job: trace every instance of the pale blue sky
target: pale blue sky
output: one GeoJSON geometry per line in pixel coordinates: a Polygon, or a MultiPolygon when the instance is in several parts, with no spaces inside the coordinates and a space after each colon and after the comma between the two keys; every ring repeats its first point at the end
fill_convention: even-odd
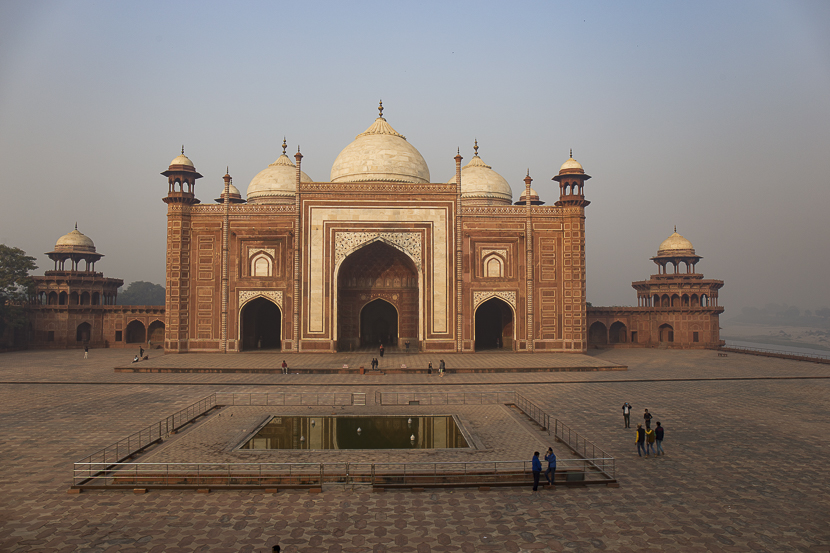
{"type": "Polygon", "coordinates": [[[243,194],[251,178],[278,156],[283,135],[293,150],[302,145],[304,169],[315,180],[326,180],[337,153],[374,121],[378,98],[384,99],[386,119],[424,155],[434,182],[453,177],[456,146],[468,161],[477,137],[482,158],[511,183],[517,200],[527,168],[543,200],[556,201],[553,177],[571,149],[593,179],[586,185],[588,238],[588,299],[596,305],[636,305],[630,283],[654,273],[650,258],[676,225],[704,258],[697,268],[707,276],[726,280],[720,297],[729,317],[744,306],[778,302],[807,308],[830,305],[830,216],[830,2],[764,2],[756,0],[723,2],[513,2],[375,2],[3,2],[0,6],[0,168],[5,182],[0,210],[0,241],[38,256],[40,274],[50,266],[43,253],[76,222],[106,256],[96,267],[110,276],[163,283],[167,182],[160,174],[183,144],[203,177],[196,194],[204,203],[218,196],[226,164],[243,194]]]}

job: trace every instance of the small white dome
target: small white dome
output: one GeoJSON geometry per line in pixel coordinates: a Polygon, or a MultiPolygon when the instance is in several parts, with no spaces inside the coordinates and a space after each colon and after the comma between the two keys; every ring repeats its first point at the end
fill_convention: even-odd
{"type": "MultiPolygon", "coordinates": [[[[256,203],[264,203],[270,200],[277,200],[287,198],[293,198],[296,192],[296,166],[284,152],[278,159],[256,175],[250,183],[247,189],[247,199],[256,203]]],[[[301,171],[300,178],[301,182],[314,182],[309,176],[301,171]]]]}
{"type": "Polygon", "coordinates": [[[76,226],[74,230],[58,239],[55,246],[55,251],[73,251],[96,252],[93,241],[88,237],[78,231],[76,226]]]}
{"type": "Polygon", "coordinates": [[[677,233],[676,228],[674,233],[661,243],[658,249],[657,257],[684,255],[695,255],[694,247],[690,241],[677,233]]]}
{"type": "MultiPolygon", "coordinates": [[[[462,199],[491,200],[496,202],[510,204],[512,200],[512,190],[508,182],[488,165],[476,154],[467,165],[461,169],[461,189],[462,199]]],[[[457,179],[453,176],[447,183],[455,183],[457,179]]]]}
{"type": "Polygon", "coordinates": [[[357,136],[354,141],[340,152],[333,164],[330,177],[331,182],[361,182],[430,183],[430,176],[428,166],[416,148],[406,141],[405,137],[394,130],[383,117],[378,117],[372,125],[363,133],[357,136]]]}
{"type": "Polygon", "coordinates": [[[195,169],[193,162],[182,152],[182,154],[178,155],[175,159],[171,161],[170,165],[182,165],[191,167],[195,169]]]}

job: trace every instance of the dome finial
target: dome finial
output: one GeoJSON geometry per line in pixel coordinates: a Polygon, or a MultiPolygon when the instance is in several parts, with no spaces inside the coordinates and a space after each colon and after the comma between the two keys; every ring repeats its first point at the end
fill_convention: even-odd
{"type": "Polygon", "coordinates": [[[674,232],[676,233],[677,232],[676,227],[676,225],[674,225],[674,232]]]}
{"type": "Polygon", "coordinates": [[[182,155],[184,155],[184,145],[182,145],[181,152],[182,155]]]}
{"type": "Polygon", "coordinates": [[[382,98],[379,102],[379,108],[378,106],[379,113],[379,117],[382,118],[383,116],[383,111],[382,98]]]}
{"type": "Polygon", "coordinates": [[[572,151],[572,147],[570,150],[570,158],[573,158],[572,151]]]}
{"type": "Polygon", "coordinates": [[[286,137],[284,136],[283,144],[282,145],[283,151],[283,155],[286,155],[287,145],[286,141],[286,137]]]}
{"type": "Polygon", "coordinates": [[[529,167],[527,170],[527,175],[525,175],[529,177],[529,167]]]}
{"type": "Polygon", "coordinates": [[[78,230],[78,226],[76,221],[75,225],[75,229],[76,231],[78,230]]]}
{"type": "Polygon", "coordinates": [[[475,156],[478,157],[478,148],[477,139],[475,139],[475,143],[474,148],[475,156]]]}

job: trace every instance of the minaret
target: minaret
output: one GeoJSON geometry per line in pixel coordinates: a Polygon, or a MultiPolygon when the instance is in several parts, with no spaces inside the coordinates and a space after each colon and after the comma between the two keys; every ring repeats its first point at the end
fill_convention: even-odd
{"type": "MultiPolygon", "coordinates": [[[[463,261],[462,240],[462,204],[461,200],[462,196],[462,188],[461,183],[462,173],[461,162],[463,158],[460,154],[460,148],[458,148],[455,158],[456,166],[456,207],[455,216],[456,220],[455,239],[455,264],[456,272],[455,276],[456,284],[456,316],[457,320],[456,331],[456,351],[459,352],[463,351],[463,279],[463,269],[462,265],[463,261]]],[[[477,139],[476,141],[476,156],[477,154],[477,139]]]]}
{"type": "Polygon", "coordinates": [[[563,339],[565,348],[577,351],[587,351],[586,275],[585,270],[585,215],[584,208],[591,203],[584,197],[584,182],[592,177],[585,173],[582,166],[573,158],[571,149],[570,158],[562,165],[558,174],[551,179],[559,182],[560,198],[554,205],[561,209],[564,233],[562,258],[563,268],[562,275],[567,293],[564,298],[562,323],[556,333],[558,338],[563,339]]]}
{"type": "Polygon", "coordinates": [[[525,195],[525,210],[526,222],[525,237],[526,259],[526,329],[527,351],[531,353],[534,351],[534,342],[535,338],[533,312],[534,294],[534,264],[531,208],[531,187],[532,179],[529,174],[529,168],[527,174],[524,180],[526,186],[525,195]]]}
{"type": "Polygon", "coordinates": [[[189,313],[191,261],[191,230],[190,217],[191,207],[200,202],[195,196],[195,181],[203,176],[195,170],[193,162],[185,154],[182,146],[182,153],[173,160],[166,171],[160,173],[168,178],[168,194],[163,200],[168,206],[166,278],[165,337],[165,351],[173,353],[187,351],[189,335],[189,313]]]}
{"type": "Polygon", "coordinates": [[[582,166],[573,158],[571,149],[570,157],[561,167],[558,175],[551,178],[559,183],[560,193],[560,198],[555,204],[557,207],[562,206],[579,206],[584,207],[590,204],[590,201],[585,200],[583,187],[585,182],[592,177],[585,173],[582,166]]]}

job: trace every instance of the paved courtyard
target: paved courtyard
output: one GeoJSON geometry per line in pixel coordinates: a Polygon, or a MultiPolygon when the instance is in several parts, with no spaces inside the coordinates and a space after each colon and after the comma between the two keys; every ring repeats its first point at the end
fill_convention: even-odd
{"type": "MultiPolygon", "coordinates": [[[[628,366],[627,371],[451,374],[442,379],[421,375],[115,373],[112,368],[124,364],[125,350],[95,350],[87,361],[79,351],[21,352],[0,355],[0,552],[37,551],[268,552],[275,543],[292,552],[617,551],[830,551],[830,481],[827,458],[830,451],[830,366],[733,354],[721,359],[712,351],[629,350],[590,352],[597,363],[628,366]],[[533,494],[529,488],[376,493],[329,491],[319,494],[291,491],[274,494],[232,491],[203,494],[190,491],[97,492],[69,495],[72,462],[213,392],[317,391],[336,388],[338,392],[411,391],[517,390],[615,456],[619,488],[565,488],[533,494]],[[666,458],[637,458],[633,430],[623,429],[620,404],[631,401],[638,416],[648,407],[666,427],[666,458]]],[[[195,354],[158,359],[167,365],[200,363],[195,354]]],[[[530,458],[526,441],[517,440],[516,458],[530,458]]],[[[478,355],[467,355],[464,363],[474,363],[478,355]]]]}

